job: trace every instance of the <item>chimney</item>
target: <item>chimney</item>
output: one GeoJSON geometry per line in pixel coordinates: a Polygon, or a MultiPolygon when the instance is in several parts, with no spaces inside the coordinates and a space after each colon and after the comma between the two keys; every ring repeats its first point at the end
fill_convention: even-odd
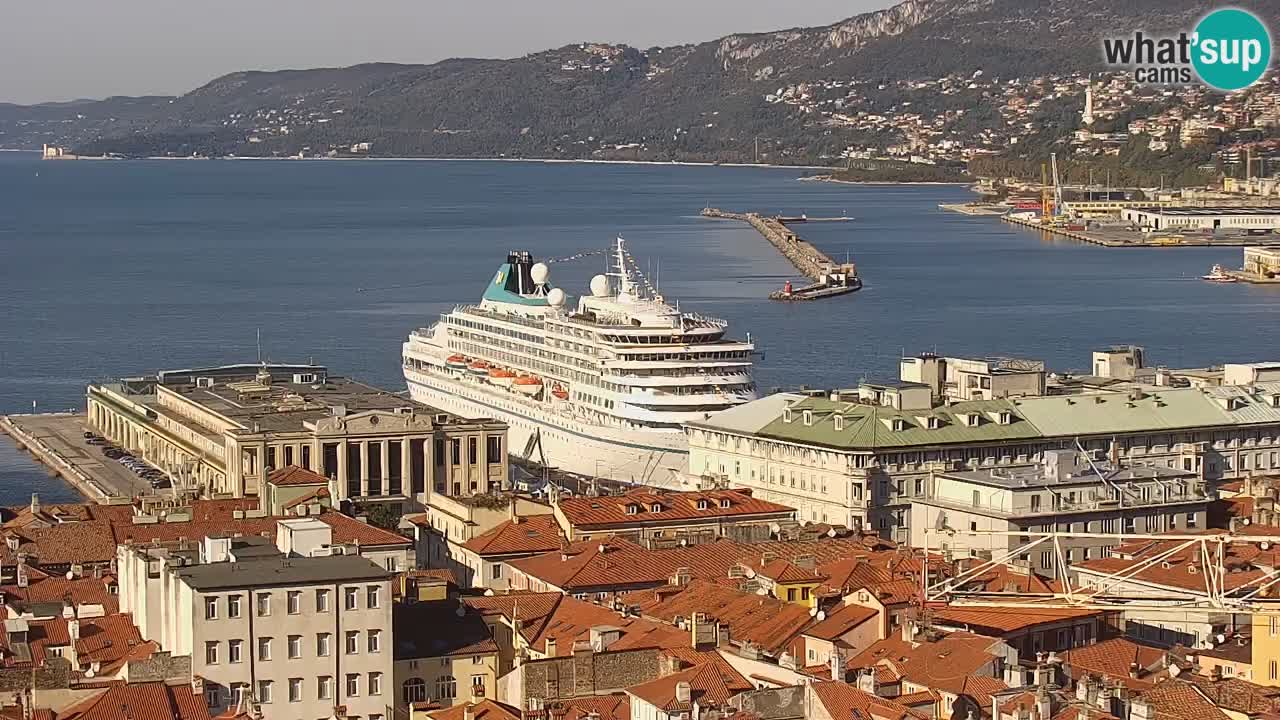
{"type": "Polygon", "coordinates": [[[40,513],[40,502],[38,493],[32,493],[31,498],[30,508],[30,512],[34,515],[40,513]]]}
{"type": "Polygon", "coordinates": [[[1130,720],[1155,720],[1155,715],[1154,708],[1145,700],[1141,698],[1134,698],[1130,703],[1130,720]]]}
{"type": "Polygon", "coordinates": [[[1110,713],[1112,708],[1112,704],[1113,692],[1110,686],[1106,685],[1105,680],[1098,692],[1095,703],[1096,707],[1103,712],[1110,713]]]}
{"type": "Polygon", "coordinates": [[[522,521],[518,511],[518,500],[517,496],[513,494],[511,497],[509,507],[509,518],[513,524],[518,524],[522,521]]]}
{"type": "Polygon", "coordinates": [[[547,657],[556,657],[556,639],[553,637],[548,637],[545,641],[545,653],[547,657]]]}
{"type": "Polygon", "coordinates": [[[474,716],[473,703],[468,702],[464,704],[464,712],[463,714],[464,720],[474,720],[474,716]]]}
{"type": "Polygon", "coordinates": [[[689,705],[691,701],[691,685],[686,681],[681,681],[676,684],[675,693],[677,703],[684,705],[689,705]]]}
{"type": "Polygon", "coordinates": [[[1050,720],[1052,717],[1052,697],[1048,691],[1047,687],[1041,686],[1035,695],[1037,712],[1039,716],[1039,720],[1050,720]]]}
{"type": "Polygon", "coordinates": [[[858,689],[869,694],[875,695],[877,690],[877,682],[874,668],[866,668],[859,671],[857,679],[857,685],[858,689]]]}

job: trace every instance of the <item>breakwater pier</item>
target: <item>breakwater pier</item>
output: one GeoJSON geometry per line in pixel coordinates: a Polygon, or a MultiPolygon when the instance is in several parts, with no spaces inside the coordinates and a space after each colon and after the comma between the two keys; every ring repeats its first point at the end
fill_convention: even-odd
{"type": "Polygon", "coordinates": [[[862,284],[854,263],[838,263],[790,229],[788,223],[851,221],[849,217],[829,218],[810,218],[806,216],[768,216],[752,212],[742,213],[707,207],[701,211],[702,217],[742,221],[750,224],[802,274],[814,282],[809,286],[792,289],[789,282],[783,289],[770,294],[769,298],[786,301],[809,300],[851,293],[861,288],[862,284]]]}

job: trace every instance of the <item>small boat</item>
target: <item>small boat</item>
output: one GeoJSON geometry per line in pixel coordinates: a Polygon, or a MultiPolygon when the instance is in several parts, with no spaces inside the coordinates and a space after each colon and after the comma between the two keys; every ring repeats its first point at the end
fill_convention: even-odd
{"type": "Polygon", "coordinates": [[[462,355],[456,354],[449,356],[446,360],[446,365],[451,368],[456,369],[465,369],[468,363],[467,358],[462,355]]]}
{"type": "Polygon", "coordinates": [[[560,400],[567,400],[569,396],[569,392],[562,386],[558,384],[553,386],[551,393],[552,395],[560,400]]]}
{"type": "Polygon", "coordinates": [[[482,360],[477,360],[469,364],[468,368],[472,374],[487,376],[491,365],[487,362],[482,360]]]}
{"type": "Polygon", "coordinates": [[[1209,274],[1203,275],[1201,279],[1211,282],[1220,283],[1236,283],[1239,279],[1230,274],[1219,264],[1214,264],[1209,274]]]}
{"type": "Polygon", "coordinates": [[[502,368],[491,368],[488,372],[489,381],[494,384],[500,387],[510,387],[515,379],[517,374],[510,370],[502,368]]]}
{"type": "Polygon", "coordinates": [[[512,385],[512,389],[519,393],[529,396],[534,396],[541,392],[543,385],[542,380],[535,376],[522,376],[514,379],[512,385]]]}

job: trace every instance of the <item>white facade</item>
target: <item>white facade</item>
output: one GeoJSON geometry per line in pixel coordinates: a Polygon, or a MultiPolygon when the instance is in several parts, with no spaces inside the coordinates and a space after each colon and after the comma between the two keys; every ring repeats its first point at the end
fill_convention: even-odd
{"type": "Polygon", "coordinates": [[[207,703],[214,714],[240,703],[255,704],[266,717],[332,718],[335,706],[346,706],[348,715],[371,720],[385,720],[395,702],[392,669],[391,575],[364,558],[349,556],[287,557],[260,541],[233,547],[231,539],[205,539],[196,553],[121,545],[117,554],[121,612],[132,612],[143,636],[175,656],[190,655],[193,675],[202,679],[207,703]]]}
{"type": "Polygon", "coordinates": [[[1211,230],[1224,229],[1247,230],[1272,230],[1280,228],[1280,211],[1257,208],[1127,208],[1122,210],[1122,218],[1140,227],[1158,230],[1211,230]]]}

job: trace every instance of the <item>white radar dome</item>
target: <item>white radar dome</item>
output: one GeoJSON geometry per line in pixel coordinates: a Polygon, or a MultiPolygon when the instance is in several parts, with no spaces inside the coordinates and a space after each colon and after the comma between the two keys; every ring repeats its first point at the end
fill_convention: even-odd
{"type": "Polygon", "coordinates": [[[545,284],[549,278],[550,270],[546,264],[540,262],[533,265],[530,269],[531,278],[535,284],[540,285],[545,284]]]}
{"type": "Polygon", "coordinates": [[[550,305],[554,307],[559,307],[564,305],[566,298],[564,291],[559,288],[554,288],[547,293],[547,300],[550,305]]]}
{"type": "Polygon", "coordinates": [[[605,275],[601,274],[593,277],[590,283],[590,288],[591,292],[594,297],[608,297],[610,290],[608,278],[605,275]]]}

